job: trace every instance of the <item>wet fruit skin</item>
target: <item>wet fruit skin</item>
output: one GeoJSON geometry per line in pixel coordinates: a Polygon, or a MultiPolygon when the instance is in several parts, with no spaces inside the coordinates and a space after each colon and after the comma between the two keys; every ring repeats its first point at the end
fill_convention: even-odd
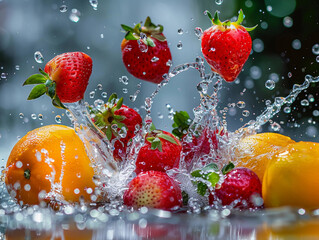
{"type": "Polygon", "coordinates": [[[123,62],[126,68],[131,74],[137,78],[158,84],[163,80],[163,75],[168,73],[170,66],[169,62],[172,58],[171,53],[166,40],[164,41],[160,41],[154,38],[151,39],[155,42],[155,47],[147,46],[143,43],[141,43],[144,47],[148,47],[146,52],[141,51],[140,46],[137,40],[129,40],[123,39],[121,44],[122,56],[123,62]],[[157,59],[159,60],[154,60],[154,56],[157,59]]]}
{"type": "Polygon", "coordinates": [[[239,141],[239,143],[235,147],[235,156],[234,161],[236,166],[241,167],[245,167],[250,169],[254,171],[258,176],[261,181],[263,181],[263,176],[269,161],[270,161],[275,153],[282,148],[296,142],[286,136],[276,133],[259,133],[261,134],[256,134],[245,137],[239,141]]]}
{"type": "Polygon", "coordinates": [[[134,207],[135,208],[139,208],[144,206],[152,208],[156,208],[160,209],[169,210],[173,208],[182,206],[182,194],[179,186],[177,182],[168,176],[166,173],[157,171],[150,171],[146,172],[142,172],[129,183],[128,188],[124,194],[123,199],[125,205],[134,207]]]}
{"type": "Polygon", "coordinates": [[[254,172],[249,169],[238,167],[240,168],[235,168],[226,174],[224,181],[221,185],[220,188],[216,188],[214,194],[210,194],[209,199],[209,203],[212,205],[216,199],[220,200],[223,206],[231,205],[235,200],[242,200],[234,206],[235,208],[244,209],[250,209],[248,208],[256,209],[262,206],[256,206],[252,200],[253,195],[261,197],[262,192],[262,188],[261,183],[258,177],[254,172]],[[246,201],[247,205],[244,204],[243,201],[246,201]]]}
{"type": "Polygon", "coordinates": [[[245,28],[239,25],[230,27],[226,29],[222,26],[215,25],[204,31],[201,44],[203,54],[206,60],[211,67],[212,71],[216,72],[222,76],[227,82],[231,82],[235,80],[241,71],[250,54],[252,45],[252,41],[250,35],[245,29],[245,28]]]}
{"type": "Polygon", "coordinates": [[[6,166],[5,182],[9,193],[21,204],[35,205],[40,203],[39,194],[44,193],[41,198],[46,198],[45,193],[54,192],[60,192],[62,196],[55,199],[70,202],[78,202],[81,195],[86,202],[91,202],[91,198],[90,192],[94,192],[96,186],[93,181],[94,171],[91,166],[91,162],[86,153],[83,143],[72,128],[60,125],[48,125],[29,132],[22,138],[17,143],[12,150],[6,166]],[[52,189],[54,185],[57,189],[52,189]]]}
{"type": "Polygon", "coordinates": [[[91,57],[84,53],[80,52],[68,52],[57,56],[50,60],[46,65],[44,70],[56,84],[56,93],[62,103],[69,103],[76,102],[82,99],[88,84],[89,78],[91,74],[92,70],[92,61],[91,57]]]}
{"type": "MultiPolygon", "coordinates": [[[[165,134],[173,138],[176,142],[176,144],[170,142],[164,139],[159,138],[161,142],[162,146],[162,152],[157,149],[151,149],[151,143],[146,140],[145,143],[140,150],[136,162],[136,168],[135,172],[137,173],[144,172],[152,170],[157,171],[161,171],[165,172],[167,170],[174,168],[178,168],[179,166],[180,155],[182,148],[180,141],[174,136],[170,133],[165,131],[161,131],[165,134]]],[[[147,134],[146,138],[149,136],[147,134]]]]}
{"type": "Polygon", "coordinates": [[[266,169],[263,181],[263,196],[265,204],[265,207],[273,207],[290,206],[300,208],[308,209],[310,210],[319,208],[319,191],[316,190],[319,188],[319,180],[318,176],[319,166],[319,143],[311,142],[299,142],[297,143],[291,144],[277,152],[269,163],[266,169]]]}

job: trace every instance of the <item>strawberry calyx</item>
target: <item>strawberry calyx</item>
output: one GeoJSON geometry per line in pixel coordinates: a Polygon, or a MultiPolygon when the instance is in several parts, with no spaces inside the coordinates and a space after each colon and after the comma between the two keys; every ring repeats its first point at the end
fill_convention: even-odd
{"type": "Polygon", "coordinates": [[[252,27],[246,27],[240,24],[244,21],[245,16],[242,9],[240,9],[237,19],[237,21],[233,22],[232,22],[229,20],[227,20],[223,22],[220,21],[219,16],[219,11],[215,11],[214,18],[211,13],[207,10],[204,12],[209,18],[212,22],[213,25],[220,26],[226,29],[232,26],[234,26],[236,29],[239,25],[240,26],[246,29],[246,31],[251,31],[255,29],[258,25],[256,25],[252,27]]]}
{"type": "Polygon", "coordinates": [[[65,109],[67,109],[60,100],[56,93],[56,85],[55,81],[52,80],[49,75],[40,68],[39,69],[40,74],[35,74],[30,76],[23,84],[23,86],[26,85],[31,85],[35,84],[36,85],[31,91],[27,99],[27,100],[31,100],[36,99],[40,97],[45,94],[46,94],[52,99],[52,103],[55,107],[65,109]]]}
{"type": "MultiPolygon", "coordinates": [[[[218,166],[214,163],[207,164],[204,168],[195,170],[191,173],[191,175],[194,179],[193,184],[197,186],[197,193],[203,196],[205,195],[208,189],[208,185],[206,184],[210,184],[211,187],[218,187],[216,186],[220,179],[219,170],[218,166]]],[[[221,170],[222,174],[225,175],[231,171],[236,166],[231,162],[229,162],[229,163],[223,166],[221,170]]]]}
{"type": "Polygon", "coordinates": [[[122,24],[121,23],[121,27],[126,31],[125,39],[128,40],[140,40],[144,42],[144,44],[149,45],[147,46],[155,47],[156,46],[153,40],[153,38],[163,42],[163,41],[167,41],[165,37],[162,33],[164,28],[161,24],[156,25],[152,22],[149,16],[148,16],[145,21],[144,26],[141,25],[141,23],[136,24],[133,28],[129,26],[122,24]]]}
{"type": "Polygon", "coordinates": [[[156,150],[156,149],[162,152],[162,144],[161,139],[163,139],[168,141],[171,143],[178,145],[178,144],[175,139],[167,134],[160,130],[154,129],[154,125],[153,124],[150,130],[152,131],[147,135],[146,140],[151,143],[151,148],[152,150],[156,150]]]}
{"type": "Polygon", "coordinates": [[[122,129],[123,127],[127,129],[127,126],[123,123],[122,122],[125,118],[125,116],[120,115],[116,115],[115,112],[121,108],[123,104],[123,98],[118,99],[116,93],[113,93],[108,100],[108,101],[100,110],[91,108],[89,109],[91,114],[94,116],[93,121],[97,127],[99,127],[105,134],[109,141],[110,140],[111,140],[113,135],[116,137],[120,136],[116,129],[122,129]],[[117,127],[112,127],[115,126],[117,127]]]}
{"type": "Polygon", "coordinates": [[[173,128],[172,133],[177,137],[180,139],[181,139],[184,137],[188,130],[192,121],[192,120],[189,115],[186,111],[179,111],[174,113],[173,120],[174,122],[172,126],[173,128]]]}

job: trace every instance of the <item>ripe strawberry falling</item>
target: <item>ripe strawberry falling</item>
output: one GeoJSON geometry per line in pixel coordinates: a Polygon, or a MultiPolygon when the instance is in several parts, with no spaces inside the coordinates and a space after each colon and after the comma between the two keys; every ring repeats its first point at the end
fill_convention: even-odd
{"type": "Polygon", "coordinates": [[[127,32],[121,44],[122,57],[124,65],[131,74],[137,78],[157,84],[163,80],[163,75],[168,73],[172,59],[170,50],[168,46],[166,38],[163,34],[163,25],[156,25],[152,23],[150,17],[147,17],[143,26],[139,23],[132,28],[123,24],[121,26],[127,32]]]}
{"type": "Polygon", "coordinates": [[[53,105],[60,108],[66,108],[62,103],[71,103],[79,101],[83,98],[92,70],[92,58],[83,52],[68,52],[57,56],[50,60],[46,65],[44,71],[40,69],[40,74],[34,74],[25,81],[23,85],[37,84],[32,90],[29,95],[28,100],[35,99],[45,94],[51,97],[53,105]]]}
{"type": "Polygon", "coordinates": [[[237,77],[241,71],[250,54],[252,46],[252,41],[248,31],[254,30],[257,26],[249,28],[240,25],[244,18],[243,10],[240,10],[238,18],[236,22],[232,22],[228,20],[223,22],[220,21],[218,11],[215,12],[214,19],[208,11],[205,11],[212,22],[213,26],[205,30],[201,39],[201,46],[204,57],[210,66],[212,70],[220,75],[228,82],[233,82],[237,77]]]}

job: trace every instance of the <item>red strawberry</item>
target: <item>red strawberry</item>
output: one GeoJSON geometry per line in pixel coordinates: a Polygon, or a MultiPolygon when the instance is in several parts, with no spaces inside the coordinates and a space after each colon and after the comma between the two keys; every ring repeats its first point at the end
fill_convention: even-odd
{"type": "Polygon", "coordinates": [[[137,78],[158,84],[163,80],[163,75],[168,73],[171,63],[171,53],[165,37],[162,33],[163,29],[163,25],[154,25],[148,16],[143,27],[139,22],[134,28],[121,24],[122,28],[127,32],[121,44],[122,56],[123,62],[128,71],[137,78]]]}
{"type": "Polygon", "coordinates": [[[204,32],[201,39],[202,52],[206,60],[211,67],[212,71],[216,72],[222,76],[227,82],[231,82],[235,80],[241,71],[250,54],[252,45],[252,41],[248,31],[254,30],[256,26],[252,28],[247,28],[240,25],[244,18],[243,10],[240,10],[237,22],[231,22],[228,20],[224,22],[220,22],[217,10],[213,19],[210,13],[207,10],[207,14],[212,21],[213,26],[206,30],[204,32]]]}
{"type": "Polygon", "coordinates": [[[106,135],[109,140],[112,140],[117,137],[118,139],[114,144],[114,148],[113,155],[116,161],[120,161],[126,159],[126,150],[128,142],[135,136],[135,131],[142,126],[142,119],[140,115],[133,109],[123,105],[123,98],[117,100],[117,94],[112,94],[106,104],[98,110],[96,109],[91,109],[91,114],[93,114],[93,121],[106,135]],[[115,124],[116,128],[112,127],[115,124]],[[126,135],[124,134],[126,130],[126,135]]]}
{"type": "Polygon", "coordinates": [[[166,173],[157,171],[149,171],[147,172],[142,172],[129,183],[128,188],[125,192],[123,198],[125,205],[130,206],[137,208],[143,207],[143,206],[168,210],[182,206],[182,194],[179,186],[177,182],[168,176],[166,173]]]}
{"type": "Polygon", "coordinates": [[[144,172],[152,170],[165,172],[170,169],[179,167],[180,154],[182,149],[180,141],[170,133],[165,131],[153,130],[145,136],[145,143],[140,150],[136,162],[136,173],[144,172]]]}
{"type": "Polygon", "coordinates": [[[203,155],[206,155],[210,153],[211,145],[216,150],[218,147],[218,142],[217,135],[224,135],[225,133],[223,129],[221,130],[216,129],[213,133],[209,134],[208,129],[204,129],[201,133],[192,137],[192,142],[185,141],[186,135],[192,121],[186,111],[178,111],[180,112],[175,112],[174,117],[174,122],[172,126],[174,128],[172,132],[173,134],[183,140],[182,145],[182,152],[184,153],[185,159],[184,159],[187,164],[191,164],[194,157],[199,157],[203,155]]]}
{"type": "Polygon", "coordinates": [[[40,74],[33,75],[26,80],[23,85],[34,84],[39,84],[33,88],[27,100],[35,99],[46,93],[48,95],[52,98],[52,102],[56,107],[65,108],[64,103],[70,103],[79,101],[83,98],[92,70],[92,59],[87,54],[80,52],[71,52],[67,53],[64,53],[55,57],[46,64],[44,73],[40,68],[40,74]]]}
{"type": "Polygon", "coordinates": [[[224,206],[232,204],[236,200],[240,201],[233,207],[241,209],[247,209],[251,208],[255,209],[263,207],[262,205],[255,201],[257,197],[261,197],[262,193],[262,186],[260,181],[257,175],[249,169],[240,167],[239,168],[235,168],[226,173],[224,181],[219,188],[215,188],[214,194],[210,194],[209,198],[209,202],[211,205],[214,204],[214,200],[219,199],[224,206]]]}

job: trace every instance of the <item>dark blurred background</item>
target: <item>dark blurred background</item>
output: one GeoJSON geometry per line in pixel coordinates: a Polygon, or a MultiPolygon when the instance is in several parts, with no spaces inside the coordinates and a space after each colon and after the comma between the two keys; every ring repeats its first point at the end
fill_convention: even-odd
{"type": "MultiPolygon", "coordinates": [[[[197,56],[201,56],[200,42],[194,33],[194,27],[207,28],[211,25],[208,18],[202,13],[207,9],[212,12],[220,9],[222,21],[236,17],[239,9],[243,9],[246,17],[243,25],[251,27],[258,23],[258,28],[251,32],[253,43],[253,51],[237,81],[230,84],[224,83],[220,96],[220,110],[228,107],[227,119],[229,129],[234,130],[260,114],[265,108],[267,99],[273,101],[274,97],[287,95],[295,83],[301,84],[306,74],[317,76],[319,67],[319,52],[312,48],[319,43],[319,1],[315,0],[207,0],[176,0],[172,1],[138,0],[110,0],[104,1],[88,0],[84,1],[68,0],[63,1],[45,0],[0,0],[0,159],[4,163],[17,140],[29,131],[42,125],[55,124],[71,125],[64,111],[51,106],[49,99],[44,97],[38,100],[26,101],[30,88],[21,86],[27,77],[37,72],[39,67],[44,68],[46,62],[58,54],[69,51],[84,51],[92,57],[94,66],[92,76],[84,99],[91,103],[116,91],[124,99],[126,104],[139,110],[144,115],[143,105],[145,97],[150,96],[156,85],[136,79],[127,72],[121,60],[120,44],[124,34],[121,30],[120,24],[132,25],[150,16],[154,23],[164,25],[164,32],[169,42],[173,58],[173,66],[188,62],[193,62],[197,56]],[[118,80],[123,76],[128,76],[129,84],[125,85],[118,80]],[[44,60],[35,60],[34,55],[38,51],[42,54],[44,60]],[[240,109],[237,105],[239,101],[245,101],[245,107],[240,109]],[[133,103],[130,99],[136,91],[140,91],[133,103]],[[180,41],[183,47],[178,47],[180,41]]],[[[274,123],[265,125],[260,131],[278,131],[296,140],[319,141],[318,134],[319,109],[318,104],[319,83],[301,94],[292,106],[279,114],[273,119],[274,123]]],[[[172,123],[169,113],[173,111],[186,110],[191,113],[193,108],[199,104],[199,97],[195,87],[200,78],[195,70],[190,70],[174,78],[168,86],[164,87],[155,100],[152,115],[156,126],[170,131],[172,123]]]]}

